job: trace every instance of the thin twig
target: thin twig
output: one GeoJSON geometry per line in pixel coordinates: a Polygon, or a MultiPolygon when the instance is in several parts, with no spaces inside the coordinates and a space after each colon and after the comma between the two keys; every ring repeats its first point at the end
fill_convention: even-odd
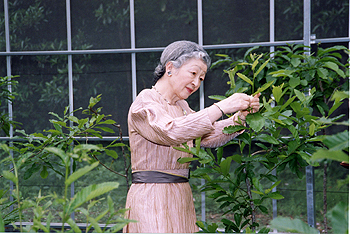
{"type": "MultiPolygon", "coordinates": [[[[129,184],[128,173],[131,165],[127,166],[127,160],[126,158],[124,146],[121,146],[122,153],[124,161],[125,175],[118,173],[109,168],[105,165],[94,156],[101,164],[102,165],[109,170],[117,174],[122,176],[126,179],[127,191],[129,190],[129,184]]],[[[112,125],[117,128],[118,128],[119,132],[119,136],[121,143],[123,143],[123,139],[122,132],[120,124],[113,123],[112,125]]],[[[91,112],[92,112],[97,115],[98,113],[94,110],[91,108],[89,108],[91,112]]],[[[108,119],[104,117],[101,119],[106,120],[108,119]]]]}
{"type": "Polygon", "coordinates": [[[114,173],[123,177],[126,177],[126,175],[124,175],[113,170],[100,161],[95,155],[92,156],[104,167],[110,171],[114,173]]]}

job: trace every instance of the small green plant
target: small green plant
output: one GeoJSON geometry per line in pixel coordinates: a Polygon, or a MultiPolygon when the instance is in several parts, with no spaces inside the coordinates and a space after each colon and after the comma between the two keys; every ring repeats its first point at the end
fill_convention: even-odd
{"type": "MultiPolygon", "coordinates": [[[[19,178],[17,168],[21,166],[21,161],[15,162],[11,156],[5,159],[13,162],[14,168],[14,173],[7,171],[2,172],[5,178],[11,180],[16,186],[13,196],[16,198],[19,214],[20,227],[17,228],[22,232],[40,231],[51,232],[50,221],[53,215],[47,210],[51,205],[55,203],[63,207],[59,213],[62,220],[62,225],[61,232],[66,231],[65,223],[68,223],[71,229],[75,232],[81,232],[74,220],[70,217],[73,212],[80,211],[86,216],[87,221],[86,230],[88,231],[92,227],[98,232],[114,232],[118,231],[125,225],[131,221],[123,218],[119,215],[123,215],[123,211],[116,211],[112,200],[108,196],[108,209],[102,212],[96,217],[92,217],[88,210],[100,201],[94,200],[114,189],[117,189],[119,185],[117,182],[106,182],[99,184],[90,185],[77,192],[71,200],[68,196],[68,186],[75,181],[97,167],[100,163],[96,162],[75,171],[74,173],[70,174],[71,158],[77,158],[84,159],[89,152],[104,150],[98,146],[87,144],[82,144],[71,148],[68,153],[56,147],[49,147],[45,149],[46,152],[55,155],[60,158],[65,168],[64,178],[65,176],[64,191],[64,195],[60,197],[54,194],[42,197],[40,192],[35,202],[29,199],[22,200],[20,195],[19,178]],[[32,209],[34,214],[32,226],[23,227],[22,222],[22,212],[27,209],[32,209]],[[107,229],[101,229],[98,223],[99,220],[107,215],[107,224],[111,223],[115,224],[111,228],[107,229]],[[44,218],[46,219],[46,225],[41,224],[44,218]],[[83,205],[88,203],[87,208],[84,208],[83,205]]],[[[9,152],[9,148],[3,144],[2,148],[9,152]]],[[[3,225],[0,229],[3,229],[3,225]]]]}
{"type": "MultiPolygon", "coordinates": [[[[58,210],[59,216],[62,222],[61,232],[65,232],[67,228],[63,225],[67,223],[74,232],[82,232],[71,217],[71,213],[80,212],[86,217],[86,232],[92,228],[98,232],[116,232],[131,221],[123,218],[125,209],[117,210],[111,197],[107,196],[107,208],[97,215],[93,216],[90,210],[101,202],[100,196],[118,188],[119,182],[107,182],[89,185],[79,191],[70,199],[68,193],[71,184],[90,172],[101,164],[109,170],[114,171],[99,161],[98,156],[104,153],[116,160],[118,155],[114,148],[121,146],[125,162],[127,166],[127,145],[117,139],[106,146],[84,143],[84,139],[88,136],[94,136],[102,138],[101,131],[114,132],[108,125],[119,126],[105,115],[101,113],[102,108],[92,109],[101,99],[100,95],[95,98],[91,98],[88,108],[82,112],[91,117],[79,119],[68,112],[68,106],[65,110],[63,118],[56,114],[50,113],[56,118],[50,120],[54,128],[47,130],[42,133],[27,134],[21,130],[16,131],[22,134],[21,141],[15,141],[10,146],[6,144],[1,144],[2,150],[10,155],[2,160],[2,164],[12,164],[14,169],[1,171],[2,177],[12,181],[16,187],[12,194],[15,200],[16,209],[20,223],[19,230],[29,232],[51,232],[50,222],[54,216],[50,210],[58,210]],[[47,169],[50,168],[64,179],[64,190],[63,195],[51,194],[42,196],[40,190],[36,199],[23,199],[21,194],[19,180],[19,168],[27,168],[24,173],[24,179],[30,178],[35,173],[40,172],[41,178],[47,178],[49,174],[47,169]],[[22,227],[23,212],[29,210],[33,211],[33,225],[29,227],[22,227]],[[106,224],[102,229],[99,224],[102,218],[106,224]],[[75,166],[79,163],[87,165],[79,169],[75,166]],[[45,220],[46,225],[42,225],[45,220]],[[107,224],[112,226],[107,228],[107,224]],[[56,207],[51,209],[52,205],[56,207]]],[[[13,212],[0,216],[0,229],[4,228],[5,223],[13,212]]],[[[114,172],[125,178],[128,185],[128,173],[129,167],[125,166],[125,174],[114,172]]]]}

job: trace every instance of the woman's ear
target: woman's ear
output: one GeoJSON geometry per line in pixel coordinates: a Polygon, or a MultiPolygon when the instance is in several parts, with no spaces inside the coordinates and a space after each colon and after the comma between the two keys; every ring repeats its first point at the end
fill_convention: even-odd
{"type": "Polygon", "coordinates": [[[174,69],[173,63],[170,61],[168,63],[167,61],[166,68],[166,72],[165,70],[166,74],[169,74],[170,71],[170,75],[174,69]]]}

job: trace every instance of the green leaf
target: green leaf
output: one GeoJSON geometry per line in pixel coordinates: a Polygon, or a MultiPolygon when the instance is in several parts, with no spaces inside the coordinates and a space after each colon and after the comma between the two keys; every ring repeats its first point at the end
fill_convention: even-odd
{"type": "Polygon", "coordinates": [[[309,126],[309,135],[312,136],[315,134],[316,125],[313,123],[309,126]]]}
{"type": "Polygon", "coordinates": [[[109,156],[114,157],[112,158],[117,159],[118,157],[118,155],[116,151],[114,150],[105,149],[106,154],[109,156]]]}
{"type": "Polygon", "coordinates": [[[270,222],[270,227],[271,229],[275,229],[282,232],[299,233],[317,234],[320,232],[316,229],[311,227],[307,224],[299,219],[293,219],[281,217],[277,217],[270,222]]]}
{"type": "Polygon", "coordinates": [[[240,227],[242,220],[242,214],[235,213],[234,215],[234,219],[237,226],[240,227]]]}
{"type": "Polygon", "coordinates": [[[273,87],[272,92],[273,96],[278,104],[278,102],[279,102],[282,96],[282,92],[283,94],[282,89],[284,84],[279,85],[281,86],[271,86],[273,87]]]}
{"type": "Polygon", "coordinates": [[[108,145],[108,147],[127,147],[127,145],[123,143],[114,143],[114,145],[112,141],[111,145],[108,145]]]}
{"type": "Polygon", "coordinates": [[[75,209],[79,207],[85,203],[89,201],[114,189],[118,188],[119,184],[120,183],[114,182],[106,182],[104,183],[91,185],[87,187],[84,188],[77,193],[75,195],[70,202],[68,207],[67,208],[66,213],[68,214],[72,213],[75,209]]]}
{"type": "Polygon", "coordinates": [[[264,206],[261,205],[257,207],[263,212],[263,213],[268,214],[268,209],[264,206]]]}
{"type": "Polygon", "coordinates": [[[3,233],[5,232],[5,225],[4,221],[2,217],[2,215],[0,215],[0,232],[3,233]]]}
{"type": "Polygon", "coordinates": [[[328,116],[330,116],[337,108],[343,104],[343,102],[334,102],[333,106],[331,108],[328,113],[328,116]]]}
{"type": "Polygon", "coordinates": [[[341,150],[337,151],[332,151],[325,149],[319,149],[312,155],[311,160],[313,161],[321,159],[329,159],[341,162],[346,161],[344,162],[349,162],[349,155],[345,153],[341,150]]]}
{"type": "Polygon", "coordinates": [[[29,169],[25,170],[23,178],[25,180],[29,179],[32,175],[33,174],[40,170],[41,166],[39,165],[41,164],[33,163],[31,167],[29,169]]]}
{"type": "Polygon", "coordinates": [[[279,71],[270,72],[269,75],[272,75],[274,77],[282,77],[280,76],[287,77],[294,77],[290,74],[294,73],[294,70],[277,70],[279,71]]]}
{"type": "Polygon", "coordinates": [[[242,130],[244,129],[248,129],[248,128],[242,125],[231,125],[229,126],[228,126],[223,129],[223,133],[227,134],[231,134],[242,130]]]}
{"type": "Polygon", "coordinates": [[[100,227],[98,223],[95,219],[90,216],[89,215],[88,220],[92,225],[94,227],[94,231],[96,231],[98,233],[102,233],[102,229],[100,227]]]}
{"type": "Polygon", "coordinates": [[[264,195],[264,193],[259,191],[251,190],[251,192],[261,195],[264,195]]]}
{"type": "Polygon", "coordinates": [[[317,68],[317,72],[318,76],[324,79],[328,79],[328,70],[324,68],[317,68]]]}
{"type": "Polygon", "coordinates": [[[264,55],[262,54],[261,54],[257,57],[256,58],[252,65],[252,70],[254,71],[256,66],[259,62],[259,59],[264,55]]]}
{"type": "Polygon", "coordinates": [[[270,135],[265,134],[262,134],[258,135],[255,139],[260,141],[269,143],[274,144],[279,144],[279,141],[278,143],[277,139],[270,135]]]}
{"type": "Polygon", "coordinates": [[[199,137],[195,139],[196,154],[197,155],[198,155],[201,147],[200,148],[201,144],[201,137],[199,137]]]}
{"type": "Polygon", "coordinates": [[[188,149],[181,147],[173,147],[174,149],[184,152],[192,154],[192,151],[189,149],[188,149]]]}
{"type": "Polygon", "coordinates": [[[326,67],[336,72],[338,71],[339,67],[336,63],[332,62],[328,61],[330,62],[325,62],[324,65],[324,67],[326,67]]]}
{"type": "Polygon", "coordinates": [[[92,135],[101,139],[103,138],[100,134],[100,132],[98,131],[96,131],[92,129],[86,129],[85,131],[88,133],[92,134],[92,135]]]}
{"type": "Polygon", "coordinates": [[[114,130],[113,130],[110,128],[106,127],[96,126],[95,128],[101,129],[102,130],[106,132],[113,133],[115,133],[114,130]]]}
{"type": "Polygon", "coordinates": [[[348,233],[348,205],[343,202],[341,202],[337,204],[337,205],[327,212],[327,216],[330,221],[331,221],[332,227],[332,232],[335,233],[348,233]]]}
{"type": "Polygon", "coordinates": [[[216,100],[220,101],[226,99],[226,97],[221,95],[211,95],[207,97],[214,100],[216,100]]]}
{"type": "Polygon", "coordinates": [[[292,125],[288,125],[287,127],[292,134],[296,141],[299,143],[300,139],[299,141],[299,133],[296,128],[292,125]]]}
{"type": "Polygon", "coordinates": [[[265,190],[265,194],[267,194],[271,192],[273,188],[277,187],[280,183],[282,181],[278,181],[274,183],[273,183],[271,187],[270,188],[265,190]]]}
{"type": "Polygon", "coordinates": [[[92,170],[99,165],[99,162],[96,162],[92,164],[80,169],[76,171],[68,177],[68,178],[65,182],[65,183],[67,186],[78,179],[82,176],[86,174],[92,170]]]}
{"type": "Polygon", "coordinates": [[[226,176],[229,174],[229,170],[231,165],[232,159],[233,158],[229,157],[227,158],[220,163],[220,170],[223,175],[226,176]]]}
{"type": "Polygon", "coordinates": [[[302,62],[301,61],[299,58],[295,57],[293,57],[290,62],[291,62],[291,63],[293,66],[294,67],[300,66],[298,65],[302,62]]]}
{"type": "Polygon", "coordinates": [[[261,88],[260,86],[257,91],[252,94],[252,96],[254,96],[259,93],[261,93],[271,86],[275,81],[276,80],[273,80],[269,82],[264,84],[261,88]]]}
{"type": "Polygon", "coordinates": [[[45,179],[46,177],[47,179],[48,174],[49,174],[47,170],[47,167],[45,166],[43,166],[43,168],[40,174],[41,178],[45,179]]]}
{"type": "Polygon", "coordinates": [[[69,116],[68,119],[71,120],[71,121],[76,123],[79,124],[79,119],[77,117],[73,116],[69,116]]]}
{"type": "Polygon", "coordinates": [[[74,153],[85,152],[87,152],[95,150],[101,150],[101,148],[99,146],[91,144],[81,144],[76,146],[75,146],[73,150],[74,153]]]}
{"type": "Polygon", "coordinates": [[[266,196],[272,199],[279,200],[280,199],[284,199],[284,195],[283,197],[280,193],[279,195],[279,192],[273,192],[266,195],[266,196]]]}
{"type": "Polygon", "coordinates": [[[230,82],[231,88],[231,89],[235,89],[236,86],[235,81],[235,75],[238,70],[239,70],[239,66],[236,66],[235,68],[228,71],[226,70],[223,71],[229,75],[230,82]]]}
{"type": "Polygon", "coordinates": [[[2,174],[5,178],[10,180],[16,184],[18,183],[18,178],[14,175],[15,174],[9,171],[2,171],[2,174]]]}
{"type": "Polygon", "coordinates": [[[264,127],[265,123],[265,118],[260,114],[262,113],[257,112],[256,113],[250,114],[247,115],[246,120],[246,121],[253,130],[253,131],[258,132],[264,127]]]}
{"type": "Polygon", "coordinates": [[[263,187],[258,178],[257,177],[253,177],[252,182],[254,186],[259,192],[263,192],[263,187]]]}
{"type": "Polygon", "coordinates": [[[243,80],[245,81],[251,85],[253,85],[253,82],[247,77],[243,74],[241,73],[237,73],[238,77],[239,77],[243,80]]]}
{"type": "Polygon", "coordinates": [[[113,124],[117,123],[113,120],[109,119],[108,120],[98,123],[100,124],[113,124]]]}
{"type": "Polygon", "coordinates": [[[291,77],[289,81],[289,86],[293,88],[294,88],[301,84],[301,81],[299,77],[291,77]]]}
{"type": "Polygon", "coordinates": [[[242,163],[242,155],[235,154],[235,155],[230,156],[234,161],[240,164],[242,163]]]}
{"type": "Polygon", "coordinates": [[[68,157],[64,151],[58,148],[54,147],[49,147],[45,148],[45,150],[58,156],[65,162],[67,157],[68,157]]]}
{"type": "Polygon", "coordinates": [[[182,164],[184,163],[188,163],[189,162],[198,160],[198,158],[188,157],[181,158],[181,156],[177,161],[182,164]]]}
{"type": "Polygon", "coordinates": [[[339,102],[343,100],[344,99],[350,98],[349,97],[349,91],[336,91],[332,96],[331,100],[334,101],[335,99],[335,102],[339,102]]]}
{"type": "Polygon", "coordinates": [[[213,169],[204,167],[201,167],[197,168],[194,172],[193,170],[192,175],[197,177],[202,175],[206,175],[210,173],[213,173],[213,169]]]}
{"type": "Polygon", "coordinates": [[[78,225],[74,222],[76,221],[73,221],[70,217],[67,221],[67,222],[73,230],[75,233],[80,233],[82,232],[78,225]]]}
{"type": "Polygon", "coordinates": [[[254,74],[254,77],[258,77],[257,76],[261,71],[264,67],[267,67],[265,66],[269,63],[270,59],[268,59],[268,60],[264,62],[254,74]]]}
{"type": "MultiPolygon", "coordinates": [[[[224,147],[222,146],[218,148],[217,149],[217,162],[219,162],[219,164],[222,160],[223,153],[223,149],[224,147]]],[[[208,149],[205,151],[209,152],[207,153],[213,157],[211,158],[215,158],[215,155],[214,157],[210,150],[210,148],[206,148],[208,149]]]]}
{"type": "Polygon", "coordinates": [[[346,131],[340,132],[336,134],[332,135],[327,135],[322,141],[331,151],[344,150],[348,149],[349,145],[349,133],[346,129],[346,131]]]}
{"type": "Polygon", "coordinates": [[[294,91],[296,95],[301,102],[305,102],[306,98],[305,99],[305,94],[303,94],[303,93],[296,89],[294,89],[294,91]]]}
{"type": "Polygon", "coordinates": [[[294,97],[289,98],[286,103],[281,106],[280,111],[282,111],[289,105],[293,102],[296,97],[297,96],[292,96],[294,97]]]}

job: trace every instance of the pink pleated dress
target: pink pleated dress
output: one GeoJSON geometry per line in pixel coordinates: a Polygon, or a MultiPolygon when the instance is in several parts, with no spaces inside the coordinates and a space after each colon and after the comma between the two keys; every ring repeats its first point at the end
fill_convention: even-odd
{"type": "MultiPolygon", "coordinates": [[[[179,146],[186,141],[191,147],[195,138],[202,136],[201,146],[210,148],[221,146],[242,132],[227,135],[222,133],[224,127],[234,124],[233,117],[219,121],[212,124],[206,110],[195,112],[191,110],[185,100],[181,100],[173,105],[168,104],[155,89],[144,89],[137,97],[130,108],[128,118],[129,137],[131,150],[132,172],[145,171],[158,171],[181,176],[187,176],[189,164],[181,164],[176,161],[181,157],[192,157],[192,155],[174,149],[173,146],[179,146]]],[[[189,183],[184,183],[142,183],[132,184],[128,192],[126,204],[127,211],[126,218],[139,221],[135,223],[129,223],[122,232],[137,233],[192,233],[198,231],[192,193],[189,183]]]]}

